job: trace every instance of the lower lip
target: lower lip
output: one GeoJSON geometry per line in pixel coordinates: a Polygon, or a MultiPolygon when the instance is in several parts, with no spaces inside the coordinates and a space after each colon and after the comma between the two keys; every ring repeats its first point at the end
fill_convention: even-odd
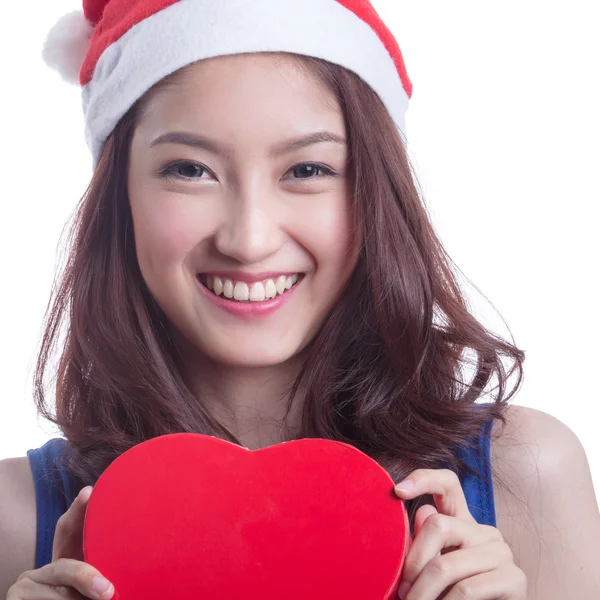
{"type": "Polygon", "coordinates": [[[198,279],[197,282],[205,296],[215,305],[231,314],[243,319],[252,319],[269,316],[286,304],[303,280],[303,278],[291,288],[281,295],[279,295],[272,299],[258,302],[248,301],[240,301],[230,300],[222,296],[218,296],[208,289],[198,279]]]}

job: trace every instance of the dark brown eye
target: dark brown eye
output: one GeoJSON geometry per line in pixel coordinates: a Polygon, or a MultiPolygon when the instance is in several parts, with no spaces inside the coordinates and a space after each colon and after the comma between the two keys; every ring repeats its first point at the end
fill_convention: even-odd
{"type": "Polygon", "coordinates": [[[309,178],[313,176],[319,172],[319,168],[314,165],[306,164],[308,165],[302,165],[294,168],[293,170],[295,177],[300,178],[309,178]]]}
{"type": "Polygon", "coordinates": [[[206,168],[200,164],[191,162],[181,162],[170,165],[162,171],[161,176],[167,179],[182,179],[184,180],[201,179],[203,174],[209,172],[206,168]]]}
{"type": "Polygon", "coordinates": [[[335,175],[332,170],[322,165],[311,163],[305,163],[296,166],[291,170],[295,178],[300,179],[310,179],[317,178],[321,172],[321,177],[327,177],[335,175]]]}
{"type": "Polygon", "coordinates": [[[205,168],[198,164],[192,163],[180,163],[173,166],[173,171],[178,175],[187,178],[201,177],[206,170],[205,168]]]}

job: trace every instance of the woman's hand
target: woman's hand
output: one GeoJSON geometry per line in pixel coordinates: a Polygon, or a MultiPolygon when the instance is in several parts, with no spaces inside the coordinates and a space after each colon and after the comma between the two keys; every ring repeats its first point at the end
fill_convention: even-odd
{"type": "Polygon", "coordinates": [[[18,580],[8,591],[7,600],[57,600],[87,598],[95,600],[109,600],[114,595],[114,587],[104,579],[96,569],[83,561],[83,527],[86,509],[93,488],[89,486],[81,490],[69,509],[58,519],[53,545],[52,562],[39,569],[25,572],[19,576],[18,580]],[[106,581],[103,588],[102,581],[106,581]]]}
{"type": "Polygon", "coordinates": [[[405,501],[426,494],[432,494],[437,509],[428,505],[420,507],[415,516],[415,536],[411,543],[405,560],[398,597],[404,600],[527,600],[527,581],[524,572],[515,565],[512,553],[498,528],[478,524],[470,512],[457,475],[449,469],[418,469],[396,486],[396,494],[405,501]]]}

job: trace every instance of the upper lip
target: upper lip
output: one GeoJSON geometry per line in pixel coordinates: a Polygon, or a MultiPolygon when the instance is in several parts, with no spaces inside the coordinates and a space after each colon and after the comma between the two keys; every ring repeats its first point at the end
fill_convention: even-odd
{"type": "Polygon", "coordinates": [[[301,275],[302,273],[298,271],[274,271],[266,272],[250,273],[238,270],[233,270],[229,271],[209,271],[198,273],[198,275],[205,276],[218,277],[222,279],[228,279],[232,281],[250,283],[261,282],[268,279],[276,279],[283,275],[287,277],[291,276],[295,274],[301,275]]]}

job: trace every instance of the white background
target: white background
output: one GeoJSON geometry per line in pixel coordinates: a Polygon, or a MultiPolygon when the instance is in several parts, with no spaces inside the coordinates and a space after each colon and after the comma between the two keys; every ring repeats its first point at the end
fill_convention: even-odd
{"type": "MultiPolygon", "coordinates": [[[[598,305],[600,165],[600,94],[598,80],[600,45],[597,27],[598,0],[503,0],[499,2],[429,0],[375,0],[375,6],[398,37],[415,87],[408,119],[409,150],[435,226],[451,257],[498,311],[471,287],[468,293],[482,321],[500,333],[508,334],[503,318],[526,355],[524,384],[514,402],[546,411],[563,421],[578,435],[588,454],[596,489],[600,491],[600,446],[598,372],[600,366],[598,305]]],[[[42,63],[40,53],[45,34],[59,16],[81,6],[76,0],[33,1],[6,4],[0,25],[1,102],[3,118],[0,258],[2,331],[0,351],[0,458],[23,455],[57,433],[49,424],[37,420],[32,403],[31,384],[35,352],[54,274],[59,236],[91,177],[90,157],[84,142],[79,89],[68,85],[42,63]]]]}

